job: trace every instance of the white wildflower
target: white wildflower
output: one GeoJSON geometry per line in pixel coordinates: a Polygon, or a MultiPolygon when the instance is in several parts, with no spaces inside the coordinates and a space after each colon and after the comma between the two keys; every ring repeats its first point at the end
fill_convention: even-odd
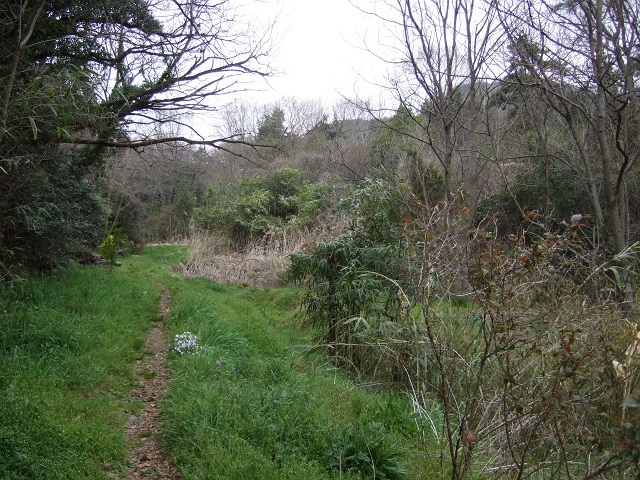
{"type": "Polygon", "coordinates": [[[179,354],[188,353],[194,353],[198,350],[202,348],[198,343],[197,336],[187,331],[183,333],[176,335],[174,341],[174,345],[173,349],[179,354]]]}

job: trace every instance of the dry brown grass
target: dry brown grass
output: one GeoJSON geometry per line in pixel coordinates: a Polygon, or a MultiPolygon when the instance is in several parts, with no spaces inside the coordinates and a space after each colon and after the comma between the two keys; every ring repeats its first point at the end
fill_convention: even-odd
{"type": "Polygon", "coordinates": [[[286,280],[286,272],[289,266],[288,256],[296,251],[312,249],[317,243],[334,238],[345,230],[347,222],[342,219],[332,218],[324,225],[313,228],[306,227],[282,229],[268,232],[265,236],[254,241],[241,252],[233,251],[225,239],[207,232],[193,232],[188,242],[190,250],[187,260],[180,266],[183,274],[188,277],[205,277],[221,282],[255,287],[270,288],[283,285],[286,280]]]}

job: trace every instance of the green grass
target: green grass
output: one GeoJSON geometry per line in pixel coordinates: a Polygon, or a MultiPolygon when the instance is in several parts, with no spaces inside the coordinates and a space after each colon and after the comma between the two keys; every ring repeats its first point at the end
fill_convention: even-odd
{"type": "Polygon", "coordinates": [[[69,269],[55,276],[29,280],[10,289],[4,285],[0,299],[0,478],[17,479],[23,478],[80,479],[106,478],[105,468],[120,469],[124,466],[123,402],[128,398],[133,378],[131,364],[152,318],[157,315],[158,289],[146,278],[132,274],[128,266],[110,272],[101,268],[83,267],[69,269]]]}
{"type": "Polygon", "coordinates": [[[148,247],[145,254],[124,259],[124,265],[111,271],[95,267],[71,268],[51,277],[31,279],[0,292],[0,479],[106,479],[108,472],[123,472],[126,466],[124,426],[128,412],[141,406],[128,398],[135,381],[131,366],[144,352],[144,335],[157,318],[161,283],[171,291],[171,310],[167,321],[170,337],[188,331],[196,335],[202,348],[194,354],[169,354],[172,376],[167,393],[161,400],[165,446],[185,479],[294,479],[371,478],[361,460],[363,450],[372,450],[382,462],[406,468],[410,479],[431,478],[439,474],[433,446],[421,442],[406,399],[368,391],[315,355],[313,364],[302,348],[311,341],[311,334],[292,315],[302,293],[295,289],[259,290],[226,285],[203,279],[184,279],[167,267],[185,258],[185,247],[148,247]],[[329,468],[344,456],[355,460],[349,473],[329,468]]]}
{"type": "Polygon", "coordinates": [[[300,345],[310,342],[309,333],[293,320],[294,307],[302,292],[292,289],[261,290],[225,285],[202,279],[178,280],[172,286],[171,335],[191,332],[197,336],[201,349],[195,353],[170,355],[173,375],[168,395],[164,399],[166,447],[172,452],[186,479],[292,479],[373,478],[353,471],[340,477],[338,469],[330,469],[332,457],[354,425],[377,423],[369,446],[361,442],[354,447],[362,455],[379,440],[379,447],[398,454],[410,473],[406,478],[429,478],[437,471],[435,459],[426,454],[406,399],[370,392],[356,385],[350,377],[336,372],[329,362],[308,362],[300,345]]]}

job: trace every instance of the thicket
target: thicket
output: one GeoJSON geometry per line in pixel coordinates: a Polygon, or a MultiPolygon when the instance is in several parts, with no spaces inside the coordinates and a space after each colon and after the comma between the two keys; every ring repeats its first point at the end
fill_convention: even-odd
{"type": "MultiPolygon", "coordinates": [[[[406,336],[406,306],[401,292],[408,287],[414,266],[408,254],[402,235],[403,212],[400,191],[380,180],[369,182],[354,190],[353,194],[342,202],[341,207],[348,212],[351,222],[346,233],[333,240],[317,244],[306,252],[302,250],[291,255],[290,277],[295,282],[304,282],[310,288],[304,299],[305,311],[311,323],[320,329],[326,342],[331,346],[333,355],[344,366],[360,374],[385,372],[402,377],[395,362],[387,362],[374,350],[367,347],[367,342],[375,343],[375,339],[400,338],[406,336]]],[[[390,345],[390,351],[395,352],[395,348],[390,345]]]]}
{"type": "MultiPolygon", "coordinates": [[[[415,407],[440,443],[443,466],[456,480],[480,473],[498,477],[541,475],[547,478],[631,477],[639,473],[640,380],[637,327],[631,320],[620,293],[624,290],[619,257],[601,261],[588,223],[552,221],[530,211],[513,235],[499,236],[494,222],[486,221],[469,232],[465,209],[458,203],[428,208],[411,194],[370,186],[357,192],[354,198],[370,202],[355,202],[353,228],[342,237],[291,256],[293,279],[305,281],[310,290],[304,301],[306,318],[320,329],[321,341],[340,364],[359,372],[368,381],[396,384],[412,397],[415,407]]],[[[622,254],[635,265],[636,247],[622,254]]]]}
{"type": "MultiPolygon", "coordinates": [[[[523,228],[527,228],[527,212],[537,212],[541,221],[549,220],[548,228],[562,228],[562,221],[569,221],[573,215],[579,214],[585,217],[593,218],[593,210],[579,178],[568,168],[561,166],[534,164],[530,170],[517,176],[511,185],[503,187],[498,191],[487,195],[479,200],[474,220],[476,225],[489,218],[494,219],[500,236],[504,236],[523,228]],[[556,226],[552,224],[555,220],[556,226]]],[[[593,227],[593,222],[586,224],[582,228],[593,227]]]]}
{"type": "Polygon", "coordinates": [[[4,273],[9,274],[10,269],[47,270],[66,262],[68,258],[97,245],[103,239],[108,218],[107,208],[101,197],[101,189],[88,178],[92,173],[91,169],[83,165],[81,156],[72,152],[64,152],[53,149],[29,161],[17,165],[11,169],[11,178],[16,179],[9,184],[5,181],[0,181],[1,202],[0,215],[0,265],[6,265],[4,273]]]}
{"type": "Polygon", "coordinates": [[[280,168],[270,173],[263,178],[257,175],[226,185],[212,185],[206,193],[206,206],[194,209],[193,218],[193,229],[212,231],[228,240],[234,248],[241,249],[256,240],[260,239],[268,233],[287,227],[302,227],[314,223],[327,206],[328,187],[303,180],[303,176],[300,171],[290,168],[280,168]]]}
{"type": "MultiPolygon", "coordinates": [[[[90,18],[94,21],[101,16],[90,8],[80,8],[78,4],[74,15],[61,15],[74,7],[73,2],[42,2],[39,8],[29,2],[20,2],[10,5],[6,2],[0,10],[0,21],[3,27],[0,51],[0,89],[2,96],[0,116],[0,263],[6,275],[11,276],[12,271],[30,269],[50,269],[62,264],[79,252],[94,248],[104,238],[109,206],[105,201],[99,180],[101,163],[109,153],[106,148],[67,146],[61,144],[82,132],[91,132],[92,136],[117,135],[120,131],[115,114],[95,101],[92,72],[86,63],[98,53],[99,48],[89,36],[71,38],[78,29],[83,30],[90,18]]],[[[159,25],[141,11],[129,17],[130,24],[143,29],[159,25]]],[[[105,5],[105,12],[110,9],[115,23],[123,20],[121,10],[112,3],[105,5]]]]}

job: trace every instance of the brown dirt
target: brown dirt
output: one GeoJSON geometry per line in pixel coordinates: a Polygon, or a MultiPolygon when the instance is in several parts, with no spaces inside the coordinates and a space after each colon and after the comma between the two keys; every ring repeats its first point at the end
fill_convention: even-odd
{"type": "Polygon", "coordinates": [[[164,480],[165,479],[176,480],[181,478],[173,465],[163,452],[161,438],[159,430],[160,414],[158,399],[164,393],[169,375],[166,365],[166,357],[169,346],[163,322],[169,309],[170,296],[166,287],[161,286],[161,299],[159,307],[159,320],[155,322],[148,334],[143,350],[144,354],[137,362],[135,369],[139,384],[133,390],[131,394],[131,402],[142,402],[143,406],[140,411],[130,412],[126,428],[129,446],[128,453],[129,467],[126,473],[126,479],[164,480]]]}

